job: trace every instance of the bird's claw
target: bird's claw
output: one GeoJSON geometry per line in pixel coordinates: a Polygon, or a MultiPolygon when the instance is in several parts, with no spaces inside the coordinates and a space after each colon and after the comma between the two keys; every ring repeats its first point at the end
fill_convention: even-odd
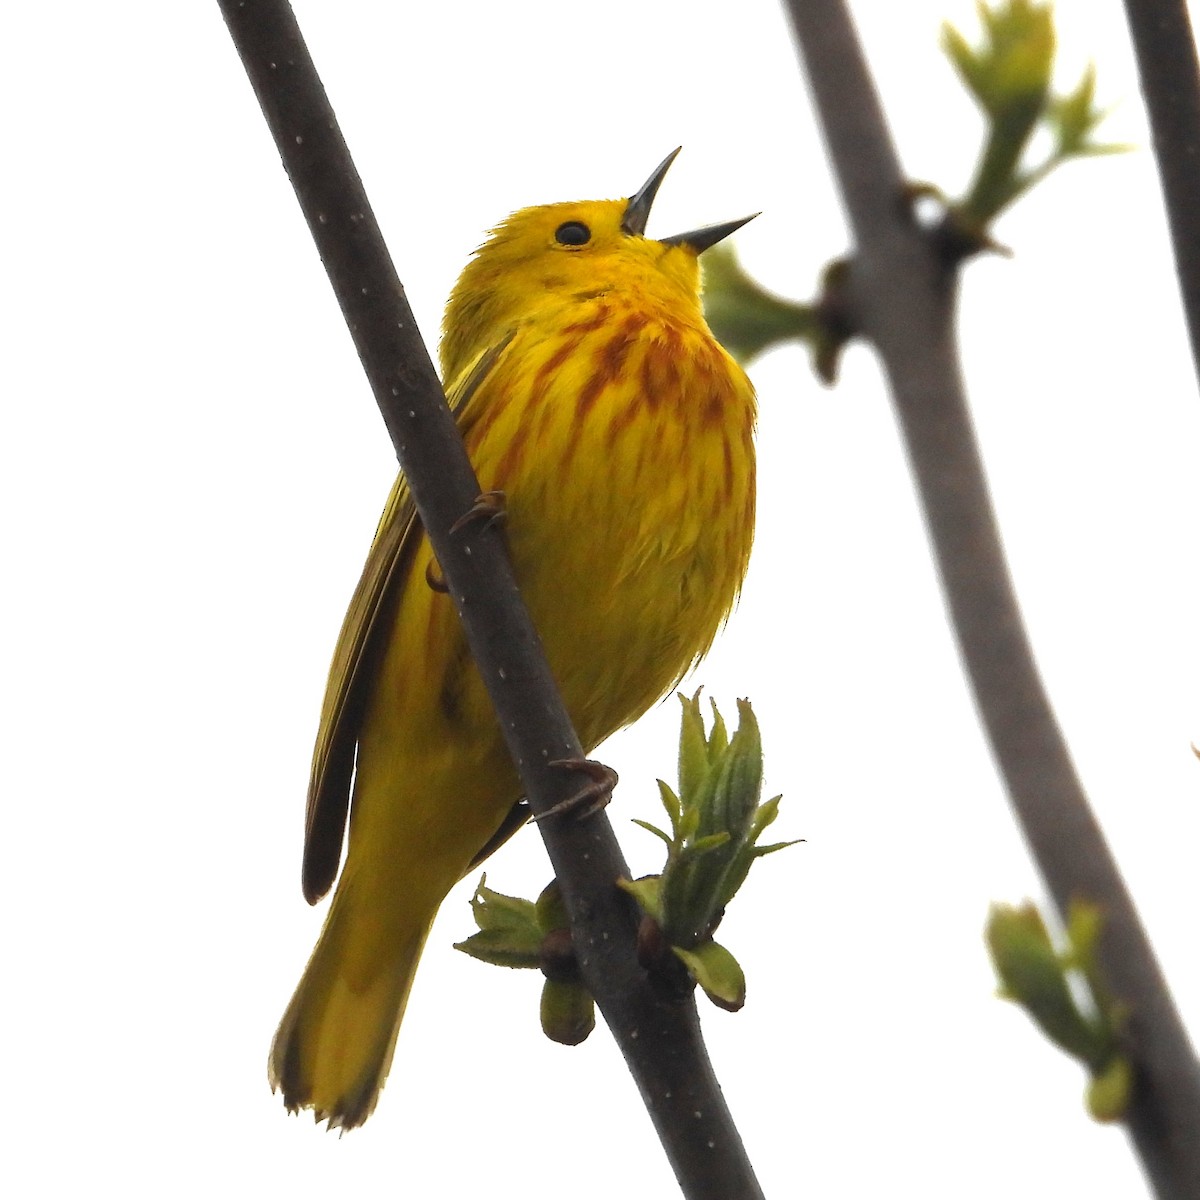
{"type": "Polygon", "coordinates": [[[449,531],[453,535],[475,521],[483,521],[485,528],[502,521],[506,518],[506,496],[503,490],[491,490],[480,493],[471,508],[454,522],[449,531]]]}
{"type": "MultiPolygon", "coordinates": [[[[485,528],[506,519],[505,494],[502,490],[491,490],[482,493],[477,497],[471,508],[452,524],[449,531],[452,536],[473,522],[482,520],[485,528]]],[[[434,560],[432,558],[426,566],[425,574],[426,584],[435,592],[448,593],[449,589],[434,560]]]]}
{"type": "Polygon", "coordinates": [[[432,557],[427,563],[425,571],[425,580],[430,589],[439,593],[448,594],[449,588],[444,579],[438,572],[436,562],[432,557]]]}
{"type": "Polygon", "coordinates": [[[601,811],[610,802],[612,791],[618,781],[618,775],[612,768],[598,761],[584,758],[569,758],[550,761],[547,765],[554,768],[576,771],[586,775],[589,780],[576,791],[544,812],[534,815],[533,820],[540,821],[557,815],[573,812],[578,820],[583,820],[601,811]]]}

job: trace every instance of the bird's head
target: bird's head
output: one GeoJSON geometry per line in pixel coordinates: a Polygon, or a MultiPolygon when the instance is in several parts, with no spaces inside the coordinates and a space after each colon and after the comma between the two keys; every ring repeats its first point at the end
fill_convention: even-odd
{"type": "Polygon", "coordinates": [[[547,307],[615,292],[691,316],[699,310],[699,255],[749,221],[751,216],[657,240],[645,237],[646,224],[656,193],[678,152],[677,148],[660,164],[637,192],[624,199],[569,202],[530,207],[516,212],[495,229],[464,270],[451,297],[443,325],[442,361],[449,373],[507,329],[547,307]]]}

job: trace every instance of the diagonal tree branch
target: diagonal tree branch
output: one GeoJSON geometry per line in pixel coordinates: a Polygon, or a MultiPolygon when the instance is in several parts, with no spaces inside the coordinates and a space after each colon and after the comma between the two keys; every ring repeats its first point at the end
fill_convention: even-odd
{"type": "MultiPolygon", "coordinates": [[[[551,760],[583,756],[519,594],[500,537],[477,522],[451,539],[448,530],[480,493],[437,377],[327,98],[287,0],[218,0],[297,195],[456,604],[534,812],[544,812],[577,791],[579,778],[546,765],[551,760]]],[[[693,998],[666,1000],[654,991],[636,961],[634,905],[614,881],[630,874],[604,815],[581,822],[570,815],[548,819],[540,825],[567,906],[583,977],[627,1060],[685,1195],[694,1200],[754,1199],[762,1194],[709,1062],[693,998]]]]}
{"type": "Polygon", "coordinates": [[[1195,369],[1200,373],[1200,70],[1186,0],[1124,0],[1136,54],[1141,86],[1152,128],[1154,150],[1162,186],[1195,369]]]}
{"type": "Polygon", "coordinates": [[[1138,1152],[1160,1198],[1200,1197],[1200,1069],[1152,949],[1077,775],[1039,675],[1006,564],[960,376],[955,327],[956,276],[940,256],[934,239],[911,219],[898,159],[845,0],[788,0],[787,7],[856,241],[849,284],[857,330],[874,344],[883,362],[919,491],[957,641],[992,748],[1021,828],[1061,915],[1075,898],[1096,902],[1106,914],[1100,961],[1112,993],[1131,1007],[1127,1047],[1138,1074],[1128,1122],[1138,1152]]]}

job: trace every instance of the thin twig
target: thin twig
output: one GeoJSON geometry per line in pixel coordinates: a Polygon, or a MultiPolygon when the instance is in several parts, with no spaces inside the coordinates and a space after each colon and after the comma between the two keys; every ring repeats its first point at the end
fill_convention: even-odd
{"type": "Polygon", "coordinates": [[[1162,186],[1195,370],[1200,374],[1200,71],[1186,0],[1124,0],[1137,59],[1142,90],[1152,130],[1154,150],[1162,186]]]}
{"type": "Polygon", "coordinates": [[[957,640],[992,748],[1021,828],[1061,915],[1076,898],[1099,903],[1106,917],[1100,960],[1110,991],[1129,1006],[1128,1048],[1137,1074],[1128,1122],[1139,1154],[1159,1196],[1176,1200],[1200,1196],[1200,1070],[1160,968],[1077,775],[1038,673],[1008,571],[960,376],[955,328],[955,275],[944,266],[930,237],[916,225],[902,199],[904,179],[845,0],[788,0],[787,6],[857,243],[852,259],[851,292],[858,331],[875,345],[883,361],[922,502],[957,640]]]}
{"type": "MultiPolygon", "coordinates": [[[[579,778],[546,763],[583,754],[517,590],[500,536],[478,521],[451,539],[448,530],[481,493],[336,119],[286,0],[218,0],[298,197],[445,576],[534,812],[545,812],[577,790],[579,778]]],[[[539,823],[566,902],[583,976],[633,1073],[685,1196],[699,1200],[762,1196],[711,1067],[699,1028],[694,999],[666,1001],[654,993],[636,961],[633,903],[614,884],[629,873],[608,821],[601,814],[582,822],[568,815],[539,823]]]]}

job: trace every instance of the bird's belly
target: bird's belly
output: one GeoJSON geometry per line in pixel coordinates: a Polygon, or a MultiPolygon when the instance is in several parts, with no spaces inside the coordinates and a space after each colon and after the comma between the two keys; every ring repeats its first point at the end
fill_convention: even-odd
{"type": "MultiPolygon", "coordinates": [[[[677,375],[654,376],[651,356],[584,402],[588,385],[568,374],[555,375],[534,407],[526,390],[499,385],[465,436],[482,488],[506,492],[505,532],[515,574],[581,742],[587,750],[638,716],[673,686],[708,647],[736,598],[748,559],[753,520],[753,393],[722,374],[722,361],[689,360],[704,384],[696,393],[679,389],[677,375]],[[634,389],[628,379],[660,381],[663,387],[634,389]]],[[[408,574],[396,624],[364,722],[358,763],[373,762],[409,810],[405,825],[420,825],[428,848],[448,838],[461,854],[465,830],[450,832],[460,823],[472,826],[468,840],[489,824],[483,842],[521,790],[449,596],[431,589],[425,578],[431,552],[423,539],[408,574]],[[421,780],[426,792],[412,795],[410,780],[421,780]]],[[[356,819],[374,825],[364,810],[390,802],[358,791],[356,819]]]]}
{"type": "Polygon", "coordinates": [[[665,446],[632,448],[623,462],[604,438],[590,450],[584,437],[566,474],[557,471],[548,482],[537,478],[509,481],[508,538],[517,578],[580,739],[587,749],[642,713],[676,683],[708,646],[736,598],[748,552],[749,529],[735,534],[731,524],[741,519],[741,505],[729,512],[720,487],[708,472],[712,454],[701,453],[691,462],[665,446]]]}

